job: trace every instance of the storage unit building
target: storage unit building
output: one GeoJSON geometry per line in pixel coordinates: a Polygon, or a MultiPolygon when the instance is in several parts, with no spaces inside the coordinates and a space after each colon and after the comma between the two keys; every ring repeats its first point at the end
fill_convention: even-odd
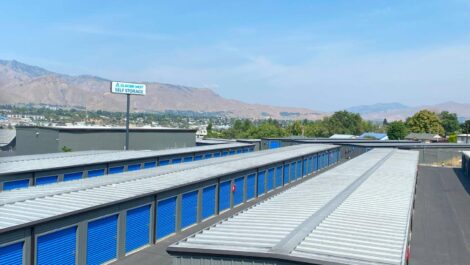
{"type": "Polygon", "coordinates": [[[467,151],[462,153],[462,169],[464,173],[467,177],[470,177],[470,151],[467,151]]]}
{"type": "Polygon", "coordinates": [[[250,152],[254,151],[254,145],[241,143],[226,144],[173,149],[157,151],[89,151],[20,156],[8,157],[0,158],[0,191],[39,185],[44,185],[62,181],[69,181],[84,178],[96,177],[108,174],[114,174],[128,171],[132,171],[179,163],[184,162],[188,162],[217,157],[222,152],[226,152],[231,155],[250,152]]]}
{"type": "Polygon", "coordinates": [[[174,264],[246,264],[339,264],[406,264],[418,160],[418,153],[413,151],[381,149],[371,151],[353,159],[266,200],[223,221],[217,223],[170,246],[167,250],[174,258],[174,264]]]}
{"type": "MultiPolygon", "coordinates": [[[[90,178],[52,184],[48,186],[38,186],[4,192],[0,193],[0,265],[10,261],[14,264],[50,264],[56,262],[63,264],[98,264],[114,260],[155,243],[229,209],[240,206],[256,197],[270,196],[275,187],[287,187],[299,182],[296,178],[272,175],[283,172],[282,168],[290,166],[289,162],[309,160],[315,155],[340,151],[335,145],[300,145],[286,148],[256,152],[210,160],[203,160],[157,168],[106,175],[99,178],[90,178]],[[264,175],[263,181],[259,181],[260,175],[264,175]],[[270,179],[276,182],[270,185],[270,179]],[[276,183],[280,180],[286,180],[281,183],[276,183]]],[[[310,176],[314,172],[310,171],[300,177],[310,176]]]]}
{"type": "MultiPolygon", "coordinates": [[[[125,128],[91,127],[52,127],[30,126],[16,126],[16,154],[20,155],[37,154],[60,152],[65,147],[75,151],[98,150],[124,150],[125,138],[125,128]]],[[[150,128],[130,128],[129,135],[129,150],[159,150],[173,148],[192,147],[196,146],[196,129],[150,128]]]]}

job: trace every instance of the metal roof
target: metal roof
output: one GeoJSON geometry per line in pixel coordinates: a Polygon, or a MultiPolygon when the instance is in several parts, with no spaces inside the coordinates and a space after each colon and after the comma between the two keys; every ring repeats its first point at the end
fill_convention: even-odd
{"type": "Polygon", "coordinates": [[[70,167],[106,163],[110,163],[136,159],[143,159],[155,157],[159,157],[176,155],[188,153],[212,151],[214,150],[245,147],[253,146],[251,144],[243,143],[231,143],[229,144],[224,144],[205,146],[200,146],[153,151],[149,150],[133,151],[87,151],[64,153],[59,153],[32,155],[19,156],[0,158],[0,174],[13,174],[36,171],[70,167]]]}
{"type": "Polygon", "coordinates": [[[3,146],[11,143],[16,136],[16,130],[14,129],[0,129],[0,146],[3,146]]]}
{"type": "Polygon", "coordinates": [[[210,160],[205,160],[184,164],[173,165],[131,172],[109,175],[98,178],[84,179],[67,182],[57,183],[46,186],[36,186],[19,190],[5,191],[0,194],[0,233],[21,227],[34,224],[96,208],[169,190],[222,176],[230,175],[309,154],[335,148],[331,145],[300,145],[274,150],[269,150],[210,160]]]}
{"type": "Polygon", "coordinates": [[[464,151],[463,153],[465,156],[470,158],[470,151],[464,151]]]}
{"type": "Polygon", "coordinates": [[[319,175],[252,207],[170,246],[168,250],[171,254],[186,253],[186,255],[197,254],[213,254],[246,257],[265,257],[319,264],[325,263],[336,264],[402,264],[406,247],[418,157],[418,152],[388,149],[376,149],[364,154],[319,175]]]}
{"type": "MultiPolygon", "coordinates": [[[[125,132],[126,128],[124,127],[104,127],[82,126],[78,126],[74,127],[72,126],[34,126],[20,125],[15,127],[18,129],[44,129],[60,131],[65,132],[70,131],[75,132],[79,131],[88,132],[111,132],[116,131],[121,132],[125,132]]],[[[197,129],[172,128],[158,127],[159,128],[152,127],[130,127],[129,130],[131,132],[188,132],[192,132],[196,133],[197,129]]]]}
{"type": "Polygon", "coordinates": [[[458,143],[390,143],[387,141],[380,141],[382,142],[368,143],[356,143],[346,144],[348,145],[364,147],[371,148],[390,148],[411,149],[439,149],[453,148],[451,149],[460,148],[470,148],[470,144],[458,143]]]}

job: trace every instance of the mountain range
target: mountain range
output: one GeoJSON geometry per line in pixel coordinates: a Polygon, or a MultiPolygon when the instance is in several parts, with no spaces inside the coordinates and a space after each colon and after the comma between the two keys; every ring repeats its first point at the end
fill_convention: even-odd
{"type": "MultiPolygon", "coordinates": [[[[0,60],[0,104],[44,104],[68,107],[79,107],[94,110],[124,111],[126,97],[110,93],[110,80],[96,76],[86,75],[73,76],[53,72],[39,67],[26,64],[13,60],[0,60]]],[[[132,111],[145,111],[149,112],[168,111],[184,111],[214,113],[231,117],[260,119],[264,118],[285,119],[305,119],[316,120],[331,114],[300,107],[284,107],[259,104],[252,104],[225,98],[206,88],[197,88],[152,82],[147,82],[147,96],[133,96],[131,105],[132,111]]],[[[470,119],[470,104],[451,102],[447,102],[440,104],[414,107],[404,105],[400,103],[381,103],[352,107],[345,110],[361,114],[364,119],[381,121],[385,118],[390,121],[407,118],[423,108],[429,109],[437,112],[444,110],[457,113],[461,119],[470,119]]]]}
{"type": "MultiPolygon", "coordinates": [[[[87,75],[73,76],[55,73],[42,68],[21,63],[17,61],[0,60],[0,104],[12,104],[25,103],[46,104],[73,107],[85,107],[91,110],[125,111],[126,96],[110,94],[110,80],[99,77],[87,75]]],[[[250,104],[239,101],[224,98],[209,89],[197,88],[151,82],[147,84],[147,96],[133,96],[131,105],[132,111],[186,111],[216,113],[232,117],[252,118],[257,119],[265,118],[284,119],[318,119],[324,116],[325,114],[305,108],[272,106],[259,104],[250,104]]]]}

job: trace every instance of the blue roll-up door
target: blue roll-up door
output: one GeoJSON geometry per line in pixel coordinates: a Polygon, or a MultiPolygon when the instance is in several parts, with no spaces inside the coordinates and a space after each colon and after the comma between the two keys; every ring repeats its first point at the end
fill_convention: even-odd
{"type": "Polygon", "coordinates": [[[94,169],[96,170],[92,170],[88,171],[88,177],[94,177],[101,176],[105,174],[105,169],[94,169]]]}
{"type": "Polygon", "coordinates": [[[201,155],[195,155],[194,160],[195,161],[202,160],[203,156],[201,155]]]}
{"type": "Polygon", "coordinates": [[[269,191],[273,189],[274,189],[274,170],[275,172],[274,168],[270,168],[269,170],[268,168],[268,173],[267,186],[267,190],[269,191]]]}
{"type": "Polygon", "coordinates": [[[290,168],[290,179],[291,181],[296,179],[295,176],[296,176],[295,173],[296,162],[292,162],[290,168]]]}
{"type": "Polygon", "coordinates": [[[283,180],[284,178],[284,184],[285,186],[288,182],[289,184],[289,164],[285,164],[284,167],[283,180]]]}
{"type": "Polygon", "coordinates": [[[158,201],[157,206],[157,217],[156,238],[159,239],[165,237],[175,232],[176,228],[176,197],[172,197],[164,200],[158,201]]]}
{"type": "Polygon", "coordinates": [[[237,155],[238,154],[242,153],[242,149],[237,149],[236,153],[237,151],[237,155]]]}
{"type": "Polygon", "coordinates": [[[115,259],[117,256],[117,225],[118,215],[114,215],[92,221],[88,223],[87,250],[87,264],[101,264],[108,261],[115,259]]]}
{"type": "Polygon", "coordinates": [[[257,196],[264,194],[265,190],[265,171],[260,171],[259,173],[258,171],[257,188],[257,196]]]}
{"type": "Polygon", "coordinates": [[[282,186],[282,166],[278,166],[276,169],[276,187],[278,187],[282,186]]]}
{"type": "Polygon", "coordinates": [[[301,178],[302,176],[302,160],[298,160],[297,163],[296,178],[301,178]]]}
{"type": "Polygon", "coordinates": [[[64,181],[69,181],[81,179],[83,175],[83,172],[76,172],[74,173],[68,173],[64,174],[63,182],[64,181]]]}
{"type": "Polygon", "coordinates": [[[308,159],[303,159],[302,168],[302,176],[306,176],[308,173],[308,159]]]}
{"type": "Polygon", "coordinates": [[[37,186],[41,185],[45,185],[55,183],[58,181],[58,176],[48,176],[44,177],[40,177],[36,178],[36,184],[37,186]]]}
{"type": "Polygon", "coordinates": [[[314,157],[314,161],[313,165],[314,169],[314,172],[318,171],[318,155],[315,155],[314,157]]]}
{"type": "Polygon", "coordinates": [[[247,176],[247,189],[246,194],[247,200],[254,198],[255,194],[255,180],[256,176],[255,174],[251,174],[247,176]]]}
{"type": "Polygon", "coordinates": [[[313,173],[314,169],[314,165],[313,165],[314,163],[313,156],[309,158],[309,173],[313,173]]]}
{"type": "Polygon", "coordinates": [[[54,232],[44,235],[38,237],[37,242],[37,265],[56,264],[71,265],[75,264],[76,258],[76,241],[77,227],[71,227],[54,232]]]}
{"type": "Polygon", "coordinates": [[[226,209],[230,208],[230,189],[231,183],[230,181],[226,181],[219,184],[219,212],[221,212],[226,209]]]}
{"type": "Polygon", "coordinates": [[[159,162],[159,166],[164,166],[169,165],[169,162],[171,161],[167,160],[160,160],[159,162]]]}
{"type": "Polygon", "coordinates": [[[119,167],[115,167],[109,168],[109,174],[113,174],[120,173],[124,171],[124,166],[117,166],[119,167]]]}
{"type": "Polygon", "coordinates": [[[146,205],[141,207],[133,209],[127,211],[126,220],[126,252],[132,251],[146,245],[150,243],[149,235],[150,231],[150,205],[146,205]]]}
{"type": "Polygon", "coordinates": [[[215,214],[215,194],[216,186],[214,185],[212,186],[206,187],[203,189],[202,200],[202,219],[205,219],[215,214]]]}
{"type": "Polygon", "coordinates": [[[220,152],[215,152],[213,156],[215,157],[213,158],[220,157],[221,156],[220,152]]]}
{"type": "Polygon", "coordinates": [[[222,157],[223,157],[228,155],[228,151],[222,151],[222,157]]]}
{"type": "Polygon", "coordinates": [[[0,247],[0,264],[5,265],[22,265],[23,263],[23,246],[24,242],[20,242],[12,244],[6,246],[0,247]]]}
{"type": "Polygon", "coordinates": [[[235,155],[236,151],[235,153],[235,150],[230,150],[229,153],[229,155],[235,155]]]}
{"type": "Polygon", "coordinates": [[[177,164],[181,163],[182,159],[180,158],[175,158],[173,159],[172,160],[172,164],[177,164]]]}
{"type": "Polygon", "coordinates": [[[279,140],[271,140],[270,139],[268,148],[271,149],[279,148],[281,145],[279,140]]]}
{"type": "Polygon", "coordinates": [[[235,187],[234,196],[234,205],[237,205],[242,203],[243,202],[244,186],[244,177],[241,177],[234,180],[235,187]]]}
{"type": "Polygon", "coordinates": [[[156,167],[156,162],[154,161],[150,161],[152,162],[145,162],[144,165],[144,169],[152,168],[156,167]]]}
{"type": "Polygon", "coordinates": [[[131,164],[133,165],[128,165],[128,169],[126,170],[130,171],[134,171],[139,170],[141,169],[141,165],[139,164],[131,164]]]}
{"type": "Polygon", "coordinates": [[[249,148],[243,148],[243,153],[249,152],[249,148]]]}
{"type": "Polygon", "coordinates": [[[195,191],[189,192],[182,195],[181,206],[181,228],[185,228],[196,223],[197,221],[197,210],[198,196],[198,192],[197,190],[195,191]]]}
{"type": "Polygon", "coordinates": [[[21,179],[23,180],[8,181],[3,183],[3,190],[11,190],[23,188],[27,188],[29,185],[29,179],[21,179]]]}
{"type": "Polygon", "coordinates": [[[191,156],[187,157],[184,157],[183,163],[184,162],[189,162],[193,161],[193,157],[191,156]]]}
{"type": "Polygon", "coordinates": [[[210,153],[208,153],[204,155],[204,159],[208,159],[212,158],[212,154],[210,153]]]}

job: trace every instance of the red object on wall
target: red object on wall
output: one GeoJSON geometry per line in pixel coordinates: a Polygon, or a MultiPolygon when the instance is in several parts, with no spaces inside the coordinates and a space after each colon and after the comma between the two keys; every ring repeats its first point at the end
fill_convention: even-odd
{"type": "Polygon", "coordinates": [[[235,192],[236,190],[236,186],[234,183],[232,186],[232,192],[235,192]]]}

